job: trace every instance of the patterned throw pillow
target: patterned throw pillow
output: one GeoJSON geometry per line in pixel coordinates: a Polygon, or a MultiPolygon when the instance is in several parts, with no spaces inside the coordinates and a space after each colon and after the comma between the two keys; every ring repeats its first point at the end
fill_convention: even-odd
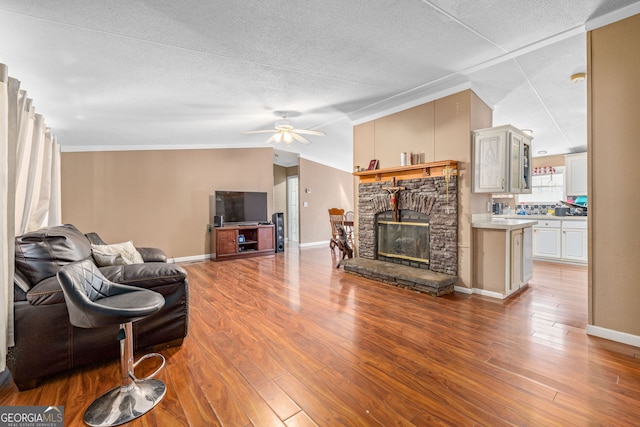
{"type": "Polygon", "coordinates": [[[121,243],[108,245],[99,245],[91,244],[93,257],[98,266],[118,265],[127,264],[136,264],[144,262],[141,255],[134,246],[132,241],[131,241],[121,243]]]}

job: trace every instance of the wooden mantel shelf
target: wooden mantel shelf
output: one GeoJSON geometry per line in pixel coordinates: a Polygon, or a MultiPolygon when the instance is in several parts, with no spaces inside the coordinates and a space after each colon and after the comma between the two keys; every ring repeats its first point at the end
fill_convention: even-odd
{"type": "Polygon", "coordinates": [[[458,162],[451,160],[440,161],[420,164],[379,169],[354,172],[353,175],[359,177],[361,183],[366,182],[386,181],[394,178],[399,179],[411,179],[440,176],[444,176],[448,173],[451,176],[458,176],[458,162]]]}

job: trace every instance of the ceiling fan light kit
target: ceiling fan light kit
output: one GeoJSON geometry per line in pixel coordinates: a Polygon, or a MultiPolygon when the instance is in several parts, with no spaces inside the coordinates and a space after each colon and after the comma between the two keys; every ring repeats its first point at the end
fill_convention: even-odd
{"type": "Polygon", "coordinates": [[[586,78],[586,73],[582,72],[578,73],[576,73],[572,75],[571,74],[570,80],[575,83],[578,83],[584,81],[586,78]]]}
{"type": "Polygon", "coordinates": [[[267,143],[278,143],[282,141],[289,144],[295,140],[296,141],[305,144],[309,144],[312,142],[301,135],[304,134],[319,136],[326,136],[325,132],[321,131],[302,129],[296,129],[291,122],[287,118],[291,116],[297,116],[299,113],[288,111],[276,111],[273,113],[283,119],[275,122],[274,129],[241,132],[244,134],[267,133],[273,132],[274,134],[264,142],[267,143]]]}

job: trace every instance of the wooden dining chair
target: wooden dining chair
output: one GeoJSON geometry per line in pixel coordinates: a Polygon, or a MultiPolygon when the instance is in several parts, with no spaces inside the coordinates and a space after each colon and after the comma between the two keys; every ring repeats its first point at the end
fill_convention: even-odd
{"type": "Polygon", "coordinates": [[[347,233],[349,241],[352,247],[353,247],[354,243],[353,233],[354,229],[354,216],[355,216],[353,211],[346,211],[344,215],[344,217],[345,223],[344,221],[345,230],[347,233]]]}
{"type": "Polygon", "coordinates": [[[344,225],[344,209],[336,208],[328,208],[331,231],[331,237],[329,245],[333,251],[337,245],[339,234],[338,225],[344,225]]]}

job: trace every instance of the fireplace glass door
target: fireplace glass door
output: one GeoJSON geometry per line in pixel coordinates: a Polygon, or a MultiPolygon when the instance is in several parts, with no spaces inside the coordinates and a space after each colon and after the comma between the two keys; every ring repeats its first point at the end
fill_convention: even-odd
{"type": "Polygon", "coordinates": [[[382,221],[379,220],[377,224],[377,234],[378,258],[383,257],[401,259],[429,264],[429,223],[382,221]]]}

